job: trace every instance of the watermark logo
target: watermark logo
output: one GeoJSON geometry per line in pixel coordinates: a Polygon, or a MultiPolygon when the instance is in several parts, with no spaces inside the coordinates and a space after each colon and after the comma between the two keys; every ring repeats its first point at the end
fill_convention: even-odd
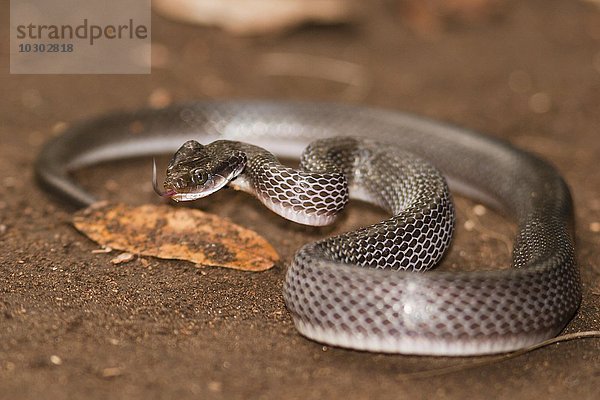
{"type": "Polygon", "coordinates": [[[146,74],[151,72],[151,0],[92,1],[88,0],[11,0],[10,41],[10,72],[14,74],[146,74]]]}

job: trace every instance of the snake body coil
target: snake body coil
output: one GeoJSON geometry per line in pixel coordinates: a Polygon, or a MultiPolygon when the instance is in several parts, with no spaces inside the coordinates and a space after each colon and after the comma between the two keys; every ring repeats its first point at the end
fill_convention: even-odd
{"type": "MultiPolygon", "coordinates": [[[[204,143],[223,139],[246,142],[271,149],[278,155],[298,157],[302,149],[312,143],[302,157],[301,171],[286,170],[267,153],[252,146],[220,142],[224,146],[237,146],[235,156],[247,157],[244,172],[228,164],[233,185],[252,192],[276,212],[303,223],[328,224],[347,200],[346,183],[351,196],[367,200],[389,210],[393,217],[374,225],[304,246],[297,252],[285,277],[284,298],[299,331],[308,337],[325,343],[369,351],[454,355],[490,353],[518,349],[556,335],[576,313],[581,297],[579,273],[575,264],[572,231],[572,202],[564,181],[550,165],[503,142],[410,115],[381,110],[318,103],[208,102],[103,117],[77,125],[45,146],[36,163],[37,179],[47,188],[81,206],[95,201],[67,175],[73,169],[107,160],[175,151],[190,138],[204,143]],[[511,270],[467,272],[408,272],[427,269],[437,262],[448,245],[454,222],[452,204],[443,178],[423,158],[441,170],[452,188],[508,212],[518,223],[511,270]]],[[[196,177],[203,183],[211,179],[199,172],[196,177]]]]}

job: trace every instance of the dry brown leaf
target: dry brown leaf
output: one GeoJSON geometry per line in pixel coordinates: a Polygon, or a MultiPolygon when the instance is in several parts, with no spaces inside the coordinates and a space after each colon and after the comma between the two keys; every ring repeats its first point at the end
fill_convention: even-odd
{"type": "Polygon", "coordinates": [[[193,209],[172,207],[165,205],[152,205],[132,206],[102,202],[91,206],[75,214],[73,222],[77,229],[99,244],[132,253],[161,258],[186,260],[203,265],[218,266],[248,271],[262,271],[270,268],[280,259],[273,247],[263,238],[256,233],[217,216],[193,209]]]}

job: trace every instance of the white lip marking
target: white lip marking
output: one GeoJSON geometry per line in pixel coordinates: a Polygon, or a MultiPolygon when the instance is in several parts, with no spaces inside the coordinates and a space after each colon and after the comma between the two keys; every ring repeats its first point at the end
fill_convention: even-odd
{"type": "Polygon", "coordinates": [[[198,192],[180,193],[177,193],[171,196],[173,200],[178,202],[183,201],[191,201],[206,197],[218,191],[222,188],[227,185],[228,181],[227,179],[220,180],[218,185],[213,185],[210,189],[206,189],[198,192]]]}

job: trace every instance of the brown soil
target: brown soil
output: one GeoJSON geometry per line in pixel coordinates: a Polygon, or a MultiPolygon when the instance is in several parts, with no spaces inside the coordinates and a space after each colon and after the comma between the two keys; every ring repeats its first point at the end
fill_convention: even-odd
{"type": "MultiPolygon", "coordinates": [[[[382,2],[370,8],[359,27],[308,28],[270,39],[233,38],[217,30],[177,24],[154,16],[153,40],[168,49],[167,64],[147,76],[64,76],[8,75],[8,60],[0,66],[0,245],[0,399],[60,398],[291,398],[428,398],[597,399],[600,376],[600,339],[586,339],[553,345],[510,360],[425,379],[410,377],[405,374],[482,359],[381,355],[325,347],[298,336],[282,301],[281,286],[286,264],[296,248],[309,241],[381,218],[381,212],[369,206],[354,203],[342,222],[329,229],[307,229],[279,219],[246,195],[226,191],[195,205],[226,217],[264,235],[279,251],[285,261],[263,274],[212,268],[199,269],[184,262],[139,259],[119,266],[109,263],[115,254],[93,254],[96,245],[76,232],[69,222],[73,212],[39,190],[32,180],[32,161],[58,122],[67,122],[109,110],[133,108],[171,96],[175,101],[202,98],[291,98],[347,101],[409,111],[452,122],[507,139],[552,161],[569,181],[575,201],[578,255],[584,286],[583,305],[566,332],[599,329],[600,314],[600,137],[600,11],[586,2],[531,1],[518,2],[491,21],[473,24],[459,23],[429,38],[413,34],[382,2]],[[343,59],[362,66],[364,73],[353,90],[342,84],[296,76],[275,77],[264,57],[277,51],[343,59]]],[[[459,198],[459,233],[442,268],[507,267],[513,224],[489,210],[484,216],[475,216],[475,203],[459,198]]],[[[77,177],[100,196],[131,203],[158,202],[151,190],[148,160],[131,160],[82,171],[77,177]]],[[[0,38],[0,50],[6,60],[10,50],[6,29],[0,38]]],[[[2,26],[9,25],[7,2],[0,11],[2,26]]]]}

